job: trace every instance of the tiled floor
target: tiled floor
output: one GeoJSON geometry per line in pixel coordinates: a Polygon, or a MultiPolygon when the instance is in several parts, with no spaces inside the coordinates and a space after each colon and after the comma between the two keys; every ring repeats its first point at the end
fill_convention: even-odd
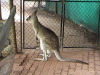
{"type": "Polygon", "coordinates": [[[49,61],[34,61],[34,58],[38,57],[42,57],[40,56],[39,55],[40,51],[38,50],[27,50],[22,53],[24,54],[16,54],[14,58],[15,60],[14,59],[13,69],[11,75],[100,75],[100,50],[84,49],[65,49],[62,53],[61,51],[61,55],[65,58],[71,58],[75,59],[82,60],[89,63],[89,65],[82,64],[78,63],[70,62],[62,62],[57,59],[53,53],[52,56],[52,57],[47,60],[49,61]]]}

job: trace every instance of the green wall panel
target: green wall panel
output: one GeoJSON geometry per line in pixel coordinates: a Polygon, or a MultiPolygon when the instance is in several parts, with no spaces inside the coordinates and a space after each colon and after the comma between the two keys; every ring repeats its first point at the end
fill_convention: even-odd
{"type": "MultiPolygon", "coordinates": [[[[65,8],[66,13],[65,14],[66,18],[67,18],[78,24],[80,24],[84,27],[92,31],[97,33],[98,32],[98,28],[99,16],[100,10],[99,12],[100,8],[100,2],[65,2],[65,6],[66,10],[65,8]]],[[[54,11],[54,6],[55,8],[54,3],[55,2],[47,2],[47,7],[50,11],[54,11]]],[[[57,9],[59,14],[61,14],[61,2],[57,2],[57,8],[59,9],[57,9]]],[[[76,0],[72,0],[74,1],[76,0]]]]}

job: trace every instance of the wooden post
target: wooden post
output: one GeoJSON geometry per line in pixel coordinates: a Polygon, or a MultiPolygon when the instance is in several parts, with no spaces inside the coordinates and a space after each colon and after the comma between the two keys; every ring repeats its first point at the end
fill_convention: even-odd
{"type": "Polygon", "coordinates": [[[1,7],[1,0],[0,1],[0,20],[2,20],[2,16],[1,7]]]}
{"type": "MultiPolygon", "coordinates": [[[[13,23],[11,27],[11,36],[13,40],[12,39],[12,44],[14,47],[15,52],[18,53],[17,48],[16,36],[15,27],[15,21],[13,19],[13,23]]],[[[10,11],[11,13],[11,9],[13,8],[13,0],[9,0],[9,5],[10,11]]]]}

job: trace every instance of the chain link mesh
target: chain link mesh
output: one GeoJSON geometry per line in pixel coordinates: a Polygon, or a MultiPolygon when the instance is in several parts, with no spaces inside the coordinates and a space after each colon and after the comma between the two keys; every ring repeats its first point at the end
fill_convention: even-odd
{"type": "MultiPolygon", "coordinates": [[[[69,2],[67,1],[63,4],[65,4],[65,10],[64,9],[63,11],[66,11],[64,12],[66,13],[62,15],[65,15],[64,30],[64,39],[63,41],[64,47],[95,47],[97,46],[98,34],[98,27],[99,23],[98,25],[99,19],[99,8],[100,10],[99,6],[100,6],[99,2],[84,2],[78,1],[80,2],[70,1],[69,2]]],[[[47,4],[46,8],[51,11],[53,11],[55,10],[51,8],[55,8],[54,3],[56,2],[47,2],[47,4]]],[[[57,6],[58,14],[61,14],[62,12],[62,10],[61,5],[62,6],[61,2],[57,2],[57,6]]]]}
{"type": "MultiPolygon", "coordinates": [[[[90,21],[95,27],[95,24],[98,22],[92,22],[98,17],[92,16],[92,13],[88,14],[87,15],[86,13],[89,7],[89,5],[85,11],[85,8],[83,13],[79,13],[81,8],[82,10],[83,8],[81,5],[80,9],[77,5],[77,9],[73,9],[73,10],[71,13],[69,8],[69,11],[68,8],[75,7],[73,6],[79,4],[77,1],[76,3],[72,2],[73,3],[75,4],[71,4],[71,2],[66,2],[65,1],[66,6],[65,4],[65,13],[66,19],[64,25],[64,39],[63,41],[64,47],[93,47],[97,45],[97,35],[90,31],[91,30],[86,29],[85,24],[87,24],[87,26],[88,26],[87,22],[90,21]],[[78,17],[80,18],[81,21],[85,16],[86,17],[91,17],[91,20],[85,20],[83,21],[76,22],[79,21],[75,18],[77,17],[76,14],[79,14],[80,14],[83,18],[78,17]],[[82,14],[86,14],[86,15],[87,16],[81,15],[82,14]],[[84,27],[80,26],[82,25],[85,25],[84,27]],[[68,16],[71,15],[73,16],[68,16]]],[[[59,38],[60,34],[61,18],[62,8],[62,4],[61,2],[57,2],[57,6],[56,8],[55,2],[43,2],[41,3],[42,7],[45,7],[45,9],[43,9],[39,10],[37,15],[40,23],[45,26],[49,28],[56,33],[59,38]],[[57,15],[56,13],[57,11],[57,15]]],[[[24,11],[24,40],[23,45],[24,43],[24,48],[33,48],[38,45],[37,44],[34,31],[32,27],[31,23],[27,22],[26,19],[33,11],[35,9],[33,8],[38,6],[38,2],[32,1],[24,1],[24,6],[25,4],[24,8],[23,13],[24,11]]],[[[21,38],[22,38],[21,31],[22,31],[21,28],[21,19],[20,15],[21,17],[20,10],[21,12],[20,5],[20,0],[14,0],[14,5],[16,5],[16,12],[15,19],[16,33],[17,45],[19,52],[21,49],[21,45],[22,47],[21,42],[22,41],[21,38]]],[[[1,0],[1,2],[2,8],[1,6],[2,12],[2,16],[3,20],[6,20],[8,17],[10,13],[9,8],[9,4],[8,0],[1,0]]],[[[95,9],[95,7],[93,3],[90,4],[93,5],[93,9],[95,9]]],[[[95,14],[99,15],[96,13],[95,13],[95,14]]],[[[88,2],[87,5],[89,4],[88,2]]]]}
{"type": "Polygon", "coordinates": [[[99,6],[98,2],[93,2],[95,3],[91,2],[83,2],[79,1],[81,2],[65,2],[65,15],[68,20],[65,20],[70,22],[65,22],[65,31],[64,35],[65,33],[64,41],[64,45],[67,47],[96,47],[97,45],[97,39],[98,35],[97,37],[98,31],[98,24],[99,26],[98,22],[99,18],[98,19],[99,15],[99,6]],[[72,21],[69,21],[70,20],[72,21]]]}
{"type": "MultiPolygon", "coordinates": [[[[96,23],[97,27],[94,29],[91,30],[93,30],[98,29],[98,14],[95,16],[93,16],[93,13],[87,14],[90,10],[91,7],[88,6],[91,5],[92,7],[92,8],[91,11],[93,9],[97,6],[96,4],[92,2],[93,3],[89,2],[87,4],[87,2],[82,4],[82,2],[65,2],[65,15],[66,19],[64,23],[64,35],[63,46],[66,47],[96,47],[97,45],[97,36],[98,38],[97,34],[96,34],[90,30],[86,29],[87,28],[91,29],[91,27],[90,25],[95,26],[96,23]],[[85,7],[87,8],[85,9],[84,10],[84,6],[81,5],[85,5],[89,7],[85,7]],[[96,19],[97,19],[96,21],[92,21],[96,19]],[[76,9],[73,8],[76,6],[76,9]],[[80,11],[83,9],[83,12],[80,11]],[[91,18],[92,19],[87,19],[87,18],[91,18]],[[79,15],[79,16],[76,15],[80,14],[79,15]],[[83,19],[86,18],[85,20],[83,19]],[[73,11],[70,11],[71,10],[73,11]],[[86,15],[83,15],[84,14],[86,15]]],[[[56,8],[55,2],[54,2],[48,2],[44,3],[44,6],[46,10],[43,9],[42,11],[40,10],[37,15],[40,23],[45,26],[49,28],[54,31],[57,35],[59,38],[60,34],[61,19],[62,9],[62,3],[60,2],[56,2],[57,3],[57,7],[56,8]],[[57,13],[59,14],[55,14],[55,10],[57,13]]],[[[29,23],[25,21],[25,41],[24,43],[26,48],[34,48],[32,47],[37,46],[37,43],[36,42],[34,30],[33,31],[31,23],[29,23]]],[[[25,13],[25,18],[29,16],[32,12],[34,5],[36,8],[36,4],[38,7],[38,2],[37,4],[32,1],[25,1],[25,7],[24,5],[25,9],[24,11],[25,13]]],[[[92,11],[95,12],[94,10],[92,11]]]]}

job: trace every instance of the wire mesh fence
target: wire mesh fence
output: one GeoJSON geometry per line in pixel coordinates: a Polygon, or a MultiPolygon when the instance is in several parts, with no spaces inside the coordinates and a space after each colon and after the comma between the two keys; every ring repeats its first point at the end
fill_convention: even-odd
{"type": "Polygon", "coordinates": [[[81,2],[65,2],[65,16],[68,20],[67,19],[65,22],[65,32],[64,34],[66,35],[64,39],[65,40],[67,41],[64,41],[64,45],[67,47],[97,47],[98,35],[97,36],[98,32],[98,28],[99,24],[98,25],[99,19],[99,8],[100,10],[99,5],[100,5],[99,2],[83,2],[79,1],[81,2]],[[69,23],[67,22],[66,21],[68,21],[70,22],[69,23]],[[70,21],[69,20],[72,20],[70,21]]]}
{"type": "MultiPolygon", "coordinates": [[[[63,18],[65,18],[64,21],[64,35],[63,46],[66,47],[97,47],[98,39],[99,28],[98,30],[100,23],[99,25],[99,20],[100,6],[99,2],[83,1],[77,1],[79,2],[71,1],[67,1],[62,4],[62,2],[57,2],[57,6],[56,6],[58,14],[62,14],[66,17],[63,18]],[[64,7],[64,8],[63,12],[66,12],[64,13],[60,12],[62,11],[61,7],[59,10],[59,6],[60,6],[63,5],[64,7]]],[[[55,11],[51,8],[55,8],[54,3],[56,2],[47,2],[47,6],[46,6],[48,10],[53,11],[55,11]]]]}
{"type": "MultiPolygon", "coordinates": [[[[100,21],[99,16],[100,11],[100,7],[99,2],[84,2],[66,1],[63,5],[63,3],[59,1],[57,2],[48,2],[42,1],[44,2],[40,2],[40,8],[41,6],[42,8],[38,11],[37,15],[40,23],[45,26],[49,28],[56,33],[58,37],[63,38],[63,47],[96,47],[98,42],[98,37],[100,33],[98,32],[99,30],[98,28],[100,24],[97,23],[100,21]],[[62,21],[64,22],[64,28],[63,30],[61,29],[62,21]],[[64,36],[61,36],[61,32],[64,31],[64,36]],[[62,9],[62,6],[64,6],[64,9],[62,9]],[[63,19],[62,17],[63,15],[63,19]],[[91,13],[88,13],[89,12],[91,13]]],[[[38,7],[38,3],[39,4],[37,1],[26,1],[22,2],[24,3],[23,5],[21,0],[14,0],[14,5],[16,5],[17,10],[16,8],[15,22],[16,30],[15,28],[16,33],[17,45],[18,51],[21,51],[22,46],[22,44],[24,48],[34,48],[38,45],[37,42],[33,28],[31,23],[26,21],[26,18],[33,12],[34,8],[34,7],[38,7]],[[22,23],[21,21],[23,17],[23,25],[22,27],[22,23]],[[22,4],[23,6],[23,11],[22,8],[22,4]],[[22,10],[23,12],[23,16],[22,15],[22,10]],[[23,34],[23,39],[22,36],[22,32],[23,34]],[[23,44],[22,42],[23,40],[23,44]]],[[[4,21],[5,20],[6,20],[10,13],[9,8],[9,4],[8,0],[1,0],[2,17],[4,21]]]]}
{"type": "MultiPolygon", "coordinates": [[[[45,10],[39,11],[37,15],[40,23],[54,31],[58,36],[63,37],[64,37],[63,40],[63,47],[97,47],[98,40],[98,36],[97,34],[99,33],[98,30],[99,23],[98,25],[99,17],[99,2],[80,2],[82,1],[78,2],[73,2],[75,1],[67,2],[69,1],[64,2],[64,5],[63,4],[63,3],[59,1],[60,2],[45,2],[44,4],[45,10]],[[64,23],[64,27],[63,32],[64,30],[64,36],[62,36],[60,35],[61,31],[61,19],[63,19],[64,23]],[[61,18],[61,15],[65,16],[64,18],[66,19],[61,18]],[[62,6],[64,6],[64,9],[65,10],[62,10],[62,6]],[[63,13],[64,12],[66,13],[63,13]]],[[[29,23],[25,21],[25,37],[24,35],[25,39],[24,46],[26,48],[34,48],[32,47],[37,46],[35,37],[34,36],[35,34],[32,28],[32,25],[29,23]]],[[[24,4],[25,10],[25,17],[26,17],[30,14],[32,13],[28,13],[29,11],[30,9],[30,11],[34,10],[33,7],[36,6],[35,4],[34,6],[34,1],[25,1],[25,6],[24,4]]],[[[38,3],[37,5],[38,6],[38,3]]]]}

